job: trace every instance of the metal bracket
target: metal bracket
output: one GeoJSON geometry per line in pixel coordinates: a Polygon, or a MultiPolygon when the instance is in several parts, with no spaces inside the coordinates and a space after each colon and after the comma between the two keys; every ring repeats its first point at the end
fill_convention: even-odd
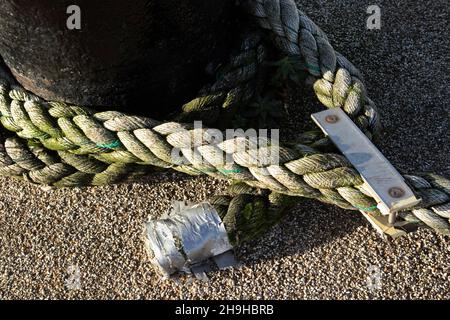
{"type": "Polygon", "coordinates": [[[367,137],[346,114],[341,108],[333,108],[318,113],[312,114],[312,118],[321,129],[331,140],[360,174],[364,182],[364,187],[377,202],[377,207],[383,216],[389,216],[389,218],[385,217],[378,217],[372,214],[365,212],[362,213],[380,233],[388,234],[394,237],[399,236],[402,231],[396,228],[396,213],[401,210],[412,207],[420,202],[406,183],[403,178],[371,141],[367,137]]]}

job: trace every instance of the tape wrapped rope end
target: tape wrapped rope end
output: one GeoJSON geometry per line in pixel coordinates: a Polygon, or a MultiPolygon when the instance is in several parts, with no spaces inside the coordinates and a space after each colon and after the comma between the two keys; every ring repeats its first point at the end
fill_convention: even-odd
{"type": "Polygon", "coordinates": [[[217,268],[222,269],[238,265],[234,255],[232,246],[229,241],[224,225],[215,208],[207,202],[192,205],[176,201],[172,205],[172,210],[159,219],[149,220],[145,225],[145,247],[154,266],[166,279],[179,274],[193,274],[200,279],[207,280],[206,272],[212,271],[212,261],[217,268]]]}

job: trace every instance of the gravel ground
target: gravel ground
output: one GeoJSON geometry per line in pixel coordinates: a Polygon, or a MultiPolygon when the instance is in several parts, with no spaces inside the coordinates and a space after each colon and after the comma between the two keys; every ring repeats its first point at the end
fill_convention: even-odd
{"type": "MultiPolygon", "coordinates": [[[[142,224],[148,215],[157,217],[168,209],[171,199],[199,201],[224,190],[225,183],[204,177],[194,179],[174,172],[149,175],[139,183],[81,189],[46,190],[15,180],[0,177],[0,299],[47,298],[81,298],[210,299],[214,298],[283,299],[400,299],[450,299],[449,239],[424,229],[394,242],[384,242],[360,215],[313,201],[306,200],[298,205],[284,221],[261,239],[238,249],[238,257],[244,262],[242,267],[210,274],[210,282],[182,278],[176,281],[160,279],[154,272],[143,249],[142,224]],[[80,287],[68,288],[64,281],[79,271],[80,287]],[[370,288],[366,279],[376,270],[380,272],[379,286],[370,288]]],[[[383,116],[385,131],[379,143],[381,149],[396,167],[404,171],[431,171],[449,175],[450,152],[448,76],[448,2],[443,0],[423,1],[310,0],[304,2],[304,9],[328,34],[336,49],[344,54],[364,71],[370,94],[377,103],[383,116]],[[365,29],[366,7],[375,3],[381,6],[383,25],[381,31],[369,31],[365,29]]],[[[319,106],[306,91],[299,90],[294,96],[291,106],[293,123],[305,122],[311,110],[318,110],[319,106]]]]}

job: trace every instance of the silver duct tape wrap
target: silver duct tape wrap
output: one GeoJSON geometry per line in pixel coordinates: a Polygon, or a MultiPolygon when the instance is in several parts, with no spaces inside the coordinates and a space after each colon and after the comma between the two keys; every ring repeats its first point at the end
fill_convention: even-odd
{"type": "Polygon", "coordinates": [[[224,225],[214,207],[207,203],[203,203],[191,206],[186,206],[180,202],[174,203],[172,213],[161,219],[155,220],[151,220],[146,223],[146,247],[151,256],[153,264],[166,276],[170,276],[178,272],[195,273],[192,269],[199,266],[209,259],[223,254],[232,249],[224,225]]]}

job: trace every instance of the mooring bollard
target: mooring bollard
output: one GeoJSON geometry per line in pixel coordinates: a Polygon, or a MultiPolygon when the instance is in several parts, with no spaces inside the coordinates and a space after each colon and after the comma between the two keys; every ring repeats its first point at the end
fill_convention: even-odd
{"type": "Polygon", "coordinates": [[[32,1],[7,0],[0,2],[0,55],[22,86],[45,99],[83,105],[113,108],[133,114],[152,116],[165,116],[170,111],[193,98],[206,81],[207,77],[205,70],[210,63],[222,61],[228,54],[233,40],[233,20],[234,0],[211,0],[205,1],[185,0],[181,2],[177,0],[134,0],[132,5],[122,0],[102,1],[79,0],[75,2],[80,13],[80,28],[68,28],[68,21],[76,11],[68,10],[75,4],[70,0],[55,1],[51,0],[32,1]]]}

